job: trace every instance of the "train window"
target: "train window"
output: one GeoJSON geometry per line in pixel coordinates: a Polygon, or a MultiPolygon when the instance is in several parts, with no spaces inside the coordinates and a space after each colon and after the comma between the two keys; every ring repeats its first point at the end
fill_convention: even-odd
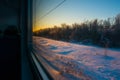
{"type": "Polygon", "coordinates": [[[32,35],[33,44],[34,54],[39,62],[40,62],[45,69],[48,74],[55,80],[120,80],[120,36],[119,38],[120,32],[120,14],[119,10],[120,10],[119,4],[120,6],[120,1],[118,0],[34,0],[33,3],[33,37],[32,35]]]}

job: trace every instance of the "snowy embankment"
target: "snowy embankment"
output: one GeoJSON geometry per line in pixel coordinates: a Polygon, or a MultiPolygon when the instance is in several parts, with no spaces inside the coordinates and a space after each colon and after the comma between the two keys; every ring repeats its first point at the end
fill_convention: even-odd
{"type": "Polygon", "coordinates": [[[60,74],[58,75],[59,76],[55,75],[60,78],[54,78],[57,80],[61,79],[64,80],[74,80],[72,79],[79,80],[114,80],[120,80],[120,50],[115,50],[109,49],[106,51],[104,48],[100,48],[91,46],[79,45],[65,42],[59,41],[54,40],[40,37],[35,37],[34,35],[33,40],[34,43],[36,45],[34,46],[37,52],[37,53],[38,56],[42,56],[47,63],[52,66],[55,70],[59,71],[60,74]],[[107,52],[107,55],[108,56],[105,56],[105,52],[107,52]],[[42,52],[40,50],[44,51],[44,53],[40,53],[42,52]]]}

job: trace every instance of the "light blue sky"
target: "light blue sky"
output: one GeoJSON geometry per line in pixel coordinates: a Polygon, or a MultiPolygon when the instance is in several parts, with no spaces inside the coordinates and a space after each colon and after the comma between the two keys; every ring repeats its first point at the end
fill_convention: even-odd
{"type": "Polygon", "coordinates": [[[51,27],[54,25],[60,25],[62,23],[70,24],[75,23],[80,23],[85,21],[86,20],[92,20],[97,18],[98,19],[107,19],[109,17],[113,17],[117,15],[119,12],[120,14],[120,0],[66,0],[63,4],[46,16],[42,18],[40,18],[44,15],[58,4],[64,0],[37,0],[36,7],[37,7],[36,12],[37,10],[36,19],[37,22],[36,27],[37,25],[36,29],[40,28],[51,27]]]}

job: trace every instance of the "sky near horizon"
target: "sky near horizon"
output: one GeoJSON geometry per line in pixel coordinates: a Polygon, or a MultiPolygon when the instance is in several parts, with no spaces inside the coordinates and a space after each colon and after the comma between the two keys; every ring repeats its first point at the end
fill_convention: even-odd
{"type": "Polygon", "coordinates": [[[34,23],[33,27],[33,31],[40,29],[49,27],[53,27],[55,25],[59,26],[63,23],[69,24],[70,25],[74,23],[81,23],[87,20],[91,20],[96,19],[100,20],[102,19],[106,19],[110,17],[115,17],[119,12],[120,14],[120,0],[65,0],[66,1],[54,10],[48,14],[46,16],[45,14],[49,12],[49,11],[55,7],[64,0],[35,0],[37,2],[34,2],[33,11],[34,23]]]}

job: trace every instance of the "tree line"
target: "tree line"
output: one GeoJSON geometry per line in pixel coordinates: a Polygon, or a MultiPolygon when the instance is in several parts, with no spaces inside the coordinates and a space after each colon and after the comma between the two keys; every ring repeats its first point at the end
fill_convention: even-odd
{"type": "Polygon", "coordinates": [[[96,19],[89,21],[88,20],[80,24],[76,23],[72,24],[73,25],[68,25],[64,23],[65,24],[61,24],[61,26],[55,26],[51,28],[47,28],[43,29],[33,32],[34,37],[35,36],[39,36],[53,39],[57,40],[61,40],[69,42],[73,41],[77,42],[90,43],[101,46],[105,46],[106,44],[110,47],[120,47],[120,14],[117,15],[117,16],[113,18],[109,18],[105,20],[100,20],[96,19]]]}

